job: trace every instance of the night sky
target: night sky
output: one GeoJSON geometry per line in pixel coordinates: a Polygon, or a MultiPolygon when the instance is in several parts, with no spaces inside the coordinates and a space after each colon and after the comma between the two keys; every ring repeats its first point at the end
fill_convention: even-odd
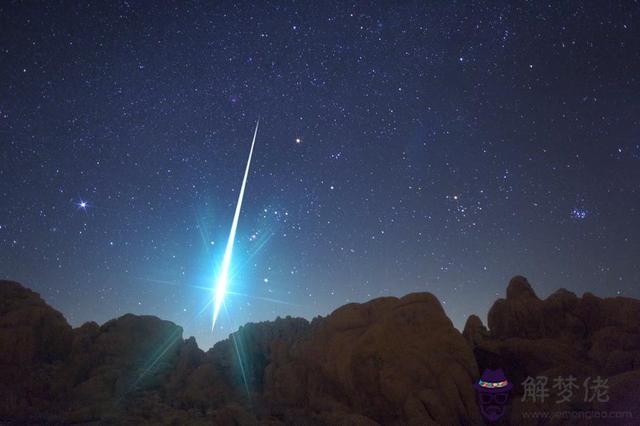
{"type": "Polygon", "coordinates": [[[206,349],[244,323],[291,315],[310,319],[350,302],[420,291],[435,293],[458,328],[472,312],[483,317],[514,274],[526,275],[542,297],[561,287],[583,294],[640,296],[640,5],[636,2],[541,2],[521,3],[405,2],[371,3],[315,2],[135,2],[4,2],[0,6],[0,277],[16,280],[36,290],[75,327],[90,319],[100,323],[126,313],[151,314],[178,323],[206,349]],[[212,288],[226,242],[257,118],[260,126],[237,235],[227,310],[211,333],[212,288]]]}

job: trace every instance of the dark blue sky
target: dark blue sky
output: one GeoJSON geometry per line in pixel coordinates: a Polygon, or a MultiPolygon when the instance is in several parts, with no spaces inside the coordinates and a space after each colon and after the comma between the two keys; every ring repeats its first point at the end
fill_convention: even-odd
{"type": "Polygon", "coordinates": [[[471,312],[483,316],[514,274],[525,274],[543,297],[559,287],[605,295],[640,296],[640,80],[640,7],[637,2],[553,2],[514,6],[507,2],[390,2],[386,3],[298,2],[164,2],[52,2],[3,2],[0,7],[0,275],[34,288],[75,326],[87,320],[104,321],[128,312],[152,314],[177,322],[205,348],[246,322],[291,315],[313,318],[348,302],[419,291],[434,292],[459,328],[471,312]],[[256,118],[262,118],[239,227],[230,297],[215,334],[211,335],[211,288],[227,237],[256,118]]]}

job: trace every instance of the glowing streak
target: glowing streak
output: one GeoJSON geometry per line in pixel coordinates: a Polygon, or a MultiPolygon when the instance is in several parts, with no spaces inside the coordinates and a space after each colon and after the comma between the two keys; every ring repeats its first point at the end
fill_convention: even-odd
{"type": "Polygon", "coordinates": [[[253,151],[258,129],[259,121],[258,119],[255,130],[247,163],[238,199],[228,240],[226,246],[219,276],[217,280],[215,291],[215,298],[212,322],[212,330],[213,330],[226,294],[228,285],[228,277],[237,227],[250,166],[253,151]]]}

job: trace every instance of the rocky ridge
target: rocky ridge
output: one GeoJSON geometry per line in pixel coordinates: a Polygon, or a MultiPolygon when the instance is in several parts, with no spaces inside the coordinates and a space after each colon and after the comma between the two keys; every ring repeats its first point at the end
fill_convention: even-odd
{"type": "Polygon", "coordinates": [[[606,376],[608,383],[607,411],[624,411],[640,419],[640,404],[634,396],[640,394],[640,301],[628,298],[600,298],[588,293],[581,297],[562,289],[541,301],[525,278],[515,276],[508,285],[506,297],[495,302],[488,315],[488,327],[475,315],[470,316],[462,333],[455,329],[436,297],[428,293],[414,293],[400,298],[388,297],[342,306],[329,315],[309,322],[299,318],[280,318],[270,322],[248,324],[204,353],[192,338],[183,339],[181,327],[155,317],[128,314],[101,325],[89,322],[73,330],[61,314],[46,304],[37,294],[15,282],[0,281],[0,414],[0,423],[66,424],[375,425],[483,424],[473,386],[485,368],[503,368],[514,385],[509,411],[502,424],[582,424],[582,419],[532,419],[522,415],[530,411],[603,410],[603,403],[579,401],[568,403],[522,401],[522,383],[527,376],[576,376],[579,383],[589,377],[606,376]]]}

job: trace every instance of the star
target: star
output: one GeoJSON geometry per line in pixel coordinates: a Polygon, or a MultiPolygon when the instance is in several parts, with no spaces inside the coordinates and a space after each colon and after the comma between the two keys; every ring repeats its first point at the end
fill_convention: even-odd
{"type": "MultiPolygon", "coordinates": [[[[562,6],[510,9],[507,15],[480,7],[465,25],[447,17],[466,14],[463,4],[388,9],[382,6],[336,12],[329,3],[294,3],[285,13],[277,8],[220,15],[212,5],[198,7],[208,25],[192,25],[188,8],[176,10],[175,32],[153,34],[110,31],[123,25],[121,8],[110,3],[73,16],[51,15],[49,9],[15,5],[17,18],[4,33],[1,52],[9,70],[4,89],[16,101],[0,107],[3,156],[16,166],[1,177],[0,248],[0,269],[6,277],[29,275],[31,284],[77,322],[121,316],[130,304],[140,309],[167,298],[181,298],[149,310],[154,316],[175,318],[185,306],[195,316],[212,297],[211,286],[220,273],[255,119],[263,118],[237,230],[236,249],[230,268],[237,290],[251,298],[268,287],[294,305],[275,305],[264,300],[243,312],[234,310],[249,299],[228,304],[213,332],[201,321],[190,321],[184,330],[206,349],[248,320],[268,320],[289,313],[308,318],[331,311],[345,300],[366,302],[368,294],[401,296],[428,284],[450,306],[456,326],[464,325],[469,313],[487,314],[486,295],[503,294],[504,275],[523,273],[519,256],[530,256],[549,266],[537,272],[548,282],[560,277],[572,291],[598,290],[604,296],[616,296],[616,287],[607,283],[625,277],[618,285],[640,280],[640,266],[633,260],[635,241],[640,241],[640,222],[637,178],[640,148],[632,93],[640,90],[640,81],[620,72],[633,64],[635,36],[626,8],[601,7],[608,15],[600,35],[615,34],[616,44],[583,42],[592,39],[588,14],[573,15],[570,30],[562,6]],[[123,48],[105,49],[69,38],[65,43],[50,34],[50,26],[63,33],[82,27],[87,40],[123,48]],[[546,20],[548,35],[530,44],[517,26],[546,20]],[[127,285],[135,279],[173,280],[183,276],[190,286],[159,285],[150,299],[148,285],[127,285]],[[114,282],[113,295],[97,306],[94,285],[114,282]],[[470,283],[463,298],[452,283],[470,283]],[[562,261],[572,254],[590,263],[562,261]],[[63,253],[75,260],[68,264],[55,258],[63,253]],[[495,43],[488,43],[483,28],[493,33],[495,43]],[[66,81],[78,82],[76,90],[67,91],[66,81]],[[100,26],[86,17],[101,14],[100,26]],[[55,293],[75,287],[64,299],[55,293]],[[122,55],[133,44],[136,54],[122,55]],[[339,29],[340,37],[324,37],[339,29]],[[435,27],[444,36],[432,38],[435,27]],[[31,25],[44,20],[52,25],[31,25]]],[[[163,20],[162,10],[148,10],[149,20],[163,20]]],[[[630,287],[624,293],[636,298],[640,291],[630,287]]]]}
{"type": "Polygon", "coordinates": [[[588,214],[588,211],[584,209],[575,207],[577,208],[572,209],[571,213],[571,217],[574,219],[578,220],[582,220],[586,218],[588,214]]]}

